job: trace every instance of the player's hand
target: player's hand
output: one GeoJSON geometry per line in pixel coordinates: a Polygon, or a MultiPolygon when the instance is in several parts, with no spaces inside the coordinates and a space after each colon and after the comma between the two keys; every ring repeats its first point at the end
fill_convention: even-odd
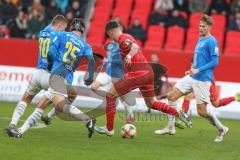
{"type": "Polygon", "coordinates": [[[192,75],[199,73],[199,70],[197,69],[191,68],[190,73],[192,75]]]}
{"type": "Polygon", "coordinates": [[[124,60],[126,66],[130,66],[131,64],[131,56],[129,55],[127,55],[124,60]]]}
{"type": "Polygon", "coordinates": [[[185,72],[185,75],[189,75],[191,72],[192,71],[188,70],[185,72]]]}
{"type": "Polygon", "coordinates": [[[86,79],[84,80],[84,84],[88,86],[92,84],[93,83],[93,79],[91,78],[86,79]]]}

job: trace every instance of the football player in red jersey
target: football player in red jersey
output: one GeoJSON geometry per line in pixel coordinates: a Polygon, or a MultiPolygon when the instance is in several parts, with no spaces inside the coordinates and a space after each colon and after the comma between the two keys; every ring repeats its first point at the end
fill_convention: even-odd
{"type": "Polygon", "coordinates": [[[112,87],[106,97],[107,104],[106,105],[106,113],[107,123],[106,127],[95,127],[95,129],[98,133],[105,134],[111,137],[114,133],[114,119],[116,108],[115,102],[117,97],[124,95],[134,89],[139,88],[141,93],[144,98],[146,104],[149,108],[173,115],[180,118],[188,127],[191,127],[191,122],[189,118],[186,113],[181,110],[177,110],[169,105],[160,101],[156,101],[155,97],[154,88],[154,75],[151,67],[148,63],[143,55],[141,50],[137,44],[134,38],[130,35],[122,32],[122,28],[118,22],[112,20],[107,23],[105,30],[110,38],[119,44],[121,57],[124,61],[124,67],[126,72],[123,79],[121,79],[114,83],[112,87]]]}

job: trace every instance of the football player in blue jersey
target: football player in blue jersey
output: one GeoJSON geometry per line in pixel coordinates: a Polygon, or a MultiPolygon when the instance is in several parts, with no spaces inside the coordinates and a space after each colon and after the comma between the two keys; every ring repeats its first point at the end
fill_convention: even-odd
{"type": "MultiPolygon", "coordinates": [[[[191,92],[193,92],[195,96],[197,104],[197,111],[200,116],[206,119],[214,126],[218,129],[218,134],[214,141],[219,142],[223,141],[224,137],[228,132],[229,129],[220,122],[216,116],[207,106],[210,102],[210,89],[211,83],[213,80],[214,67],[218,66],[219,56],[219,52],[217,40],[212,36],[210,32],[213,25],[213,21],[211,17],[205,14],[201,19],[199,25],[199,33],[200,37],[194,51],[194,57],[193,64],[190,70],[186,71],[186,76],[179,80],[173,89],[168,95],[168,102],[173,106],[177,106],[176,102],[178,98],[191,92]]],[[[175,117],[171,116],[170,115],[168,125],[165,129],[155,131],[156,134],[175,134],[175,129],[174,125],[175,117]]]]}
{"type": "MultiPolygon", "coordinates": [[[[71,102],[67,99],[68,95],[68,90],[69,86],[67,84],[71,83],[73,74],[80,62],[83,57],[87,57],[88,61],[88,69],[89,75],[85,82],[86,85],[90,85],[93,81],[94,70],[95,68],[94,63],[94,59],[92,51],[91,46],[86,43],[81,37],[85,29],[85,26],[82,20],[78,19],[74,19],[72,25],[72,32],[59,32],[57,36],[54,39],[54,45],[51,45],[50,52],[57,53],[54,61],[52,66],[51,75],[49,79],[49,86],[48,93],[47,97],[52,101],[57,111],[65,113],[78,120],[86,122],[86,126],[88,130],[88,137],[91,138],[94,131],[95,118],[87,115],[71,104],[71,102]]],[[[21,137],[23,133],[25,133],[30,127],[36,123],[36,121],[40,119],[43,113],[43,109],[37,107],[32,114],[26,121],[22,127],[17,130],[11,130],[10,135],[13,137],[21,137]]],[[[45,96],[42,98],[46,98],[45,96]]]]}
{"type": "Polygon", "coordinates": [[[53,35],[52,31],[63,31],[66,29],[67,25],[67,21],[65,17],[61,15],[56,15],[53,19],[51,23],[41,31],[40,32],[38,37],[39,39],[39,53],[38,60],[37,69],[30,82],[22,98],[15,108],[10,125],[4,130],[7,132],[12,129],[16,128],[18,122],[21,117],[24,113],[28,105],[32,100],[35,96],[37,94],[43,89],[47,90],[49,86],[49,79],[51,70],[53,63],[52,61],[55,55],[49,54],[50,47],[53,40],[54,35],[53,35]]]}

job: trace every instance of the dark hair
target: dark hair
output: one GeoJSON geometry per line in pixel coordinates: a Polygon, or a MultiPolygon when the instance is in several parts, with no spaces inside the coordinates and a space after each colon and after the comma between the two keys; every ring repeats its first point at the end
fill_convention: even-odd
{"type": "Polygon", "coordinates": [[[105,27],[105,32],[107,32],[111,30],[112,29],[117,28],[121,26],[116,20],[112,20],[108,22],[105,27]]]}
{"type": "Polygon", "coordinates": [[[206,23],[207,25],[212,26],[214,25],[214,23],[213,19],[209,16],[205,14],[205,15],[202,16],[200,20],[201,21],[206,23]]]}
{"type": "Polygon", "coordinates": [[[62,15],[56,15],[52,20],[51,24],[53,25],[53,26],[63,22],[64,23],[68,23],[67,19],[62,15]]]}
{"type": "Polygon", "coordinates": [[[84,21],[83,20],[78,18],[74,18],[72,22],[72,31],[81,31],[79,32],[83,33],[86,27],[84,21]]]}

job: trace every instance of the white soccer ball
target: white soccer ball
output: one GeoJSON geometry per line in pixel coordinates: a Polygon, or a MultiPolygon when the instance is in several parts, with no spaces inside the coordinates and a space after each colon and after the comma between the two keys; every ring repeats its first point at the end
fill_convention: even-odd
{"type": "Polygon", "coordinates": [[[132,124],[125,124],[121,129],[121,134],[122,138],[127,138],[132,139],[136,136],[137,132],[137,128],[132,124]]]}

